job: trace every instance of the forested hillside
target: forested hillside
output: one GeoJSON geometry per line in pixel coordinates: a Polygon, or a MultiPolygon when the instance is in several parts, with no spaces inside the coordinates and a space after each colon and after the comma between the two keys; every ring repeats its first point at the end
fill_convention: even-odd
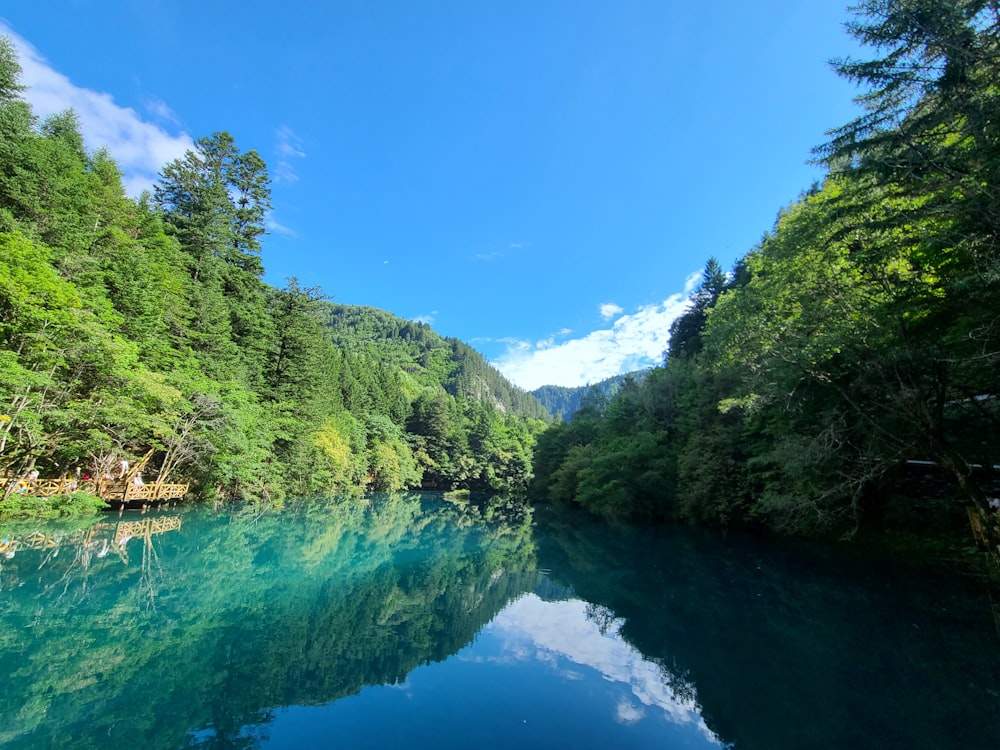
{"type": "Polygon", "coordinates": [[[710,260],[690,310],[673,325],[668,361],[639,384],[628,384],[605,407],[584,409],[568,424],[554,426],[539,439],[536,455],[536,493],[556,501],[576,501],[601,514],[680,519],[712,523],[754,523],[788,531],[839,533],[915,517],[965,519],[964,503],[925,497],[902,506],[895,502],[911,459],[929,462],[953,484],[954,496],[984,507],[996,477],[975,467],[1000,464],[1000,113],[1000,10],[986,0],[871,0],[860,3],[850,32],[874,52],[872,60],[835,62],[836,71],[861,85],[862,115],[834,131],[815,156],[830,168],[826,179],[781,212],[773,229],[727,273],[710,260]]]}
{"type": "Polygon", "coordinates": [[[457,339],[439,336],[425,323],[401,319],[383,310],[369,307],[330,305],[328,325],[333,344],[347,351],[363,353],[402,369],[423,386],[441,385],[453,396],[492,405],[495,409],[541,420],[548,419],[547,410],[534,396],[511,384],[475,350],[457,339]]]}
{"type": "Polygon", "coordinates": [[[552,416],[570,422],[573,414],[585,405],[600,405],[616,395],[627,380],[640,380],[645,377],[646,371],[638,371],[610,377],[596,383],[583,386],[571,387],[552,385],[542,386],[530,392],[548,411],[552,416]]]}
{"type": "MultiPolygon", "coordinates": [[[[332,305],[319,288],[304,288],[293,278],[281,289],[264,284],[260,253],[271,196],[266,165],[256,151],[242,151],[224,131],[201,139],[184,157],[166,165],[152,195],[134,201],[125,195],[120,172],[108,152],[85,150],[76,117],[70,110],[39,122],[21,96],[18,61],[8,40],[0,40],[0,474],[14,479],[34,469],[44,476],[60,476],[79,466],[94,474],[150,454],[147,474],[193,483],[202,495],[281,497],[354,490],[418,487],[512,490],[524,487],[530,475],[530,450],[547,414],[536,400],[509,384],[470,347],[378,310],[332,305]]],[[[16,503],[10,481],[3,483],[2,505],[9,511],[16,503]]]]}

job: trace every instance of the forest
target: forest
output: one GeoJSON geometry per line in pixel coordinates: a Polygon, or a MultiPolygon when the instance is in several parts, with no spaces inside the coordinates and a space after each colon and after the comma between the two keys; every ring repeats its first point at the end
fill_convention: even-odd
{"type": "MultiPolygon", "coordinates": [[[[104,557],[92,540],[113,532],[115,522],[74,519],[61,522],[63,555],[48,560],[49,553],[23,549],[4,568],[5,625],[0,631],[0,655],[13,678],[0,685],[0,709],[11,718],[0,730],[4,747],[52,747],[72,734],[76,748],[191,747],[190,729],[210,726],[223,746],[254,747],[241,732],[247,725],[270,721],[278,704],[321,705],[384,683],[401,684],[415,668],[445,659],[462,648],[510,602],[539,584],[529,509],[497,499],[484,506],[445,502],[421,508],[420,495],[377,493],[370,504],[309,497],[279,510],[249,503],[228,505],[214,522],[202,523],[176,515],[146,515],[132,524],[175,518],[178,529],[148,536],[145,544],[118,547],[104,557]],[[35,582],[55,566],[62,582],[38,598],[35,582]],[[136,710],[137,696],[154,696],[158,709],[136,710]],[[37,621],[39,607],[47,612],[43,624],[37,621]]],[[[30,521],[13,522],[14,527],[35,530],[30,521]]]]}
{"type": "MultiPolygon", "coordinates": [[[[380,310],[334,304],[320,288],[303,287],[292,277],[282,289],[264,284],[261,250],[270,198],[268,168],[255,150],[242,151],[225,131],[201,138],[184,157],[165,165],[153,193],[127,198],[118,166],[103,149],[88,153],[71,110],[39,121],[22,97],[18,62],[9,41],[0,41],[0,477],[65,475],[81,464],[95,472],[149,454],[151,473],[190,482],[200,498],[271,498],[411,488],[528,493],[534,500],[580,506],[605,517],[763,528],[788,533],[844,536],[901,523],[968,524],[964,509],[970,502],[985,526],[998,526],[989,498],[999,495],[1000,351],[1000,195],[1000,9],[991,0],[862,0],[848,29],[873,57],[833,61],[836,71],[859,86],[860,115],[831,132],[812,156],[827,175],[780,212],[772,229],[727,272],[711,257],[687,311],[674,322],[665,362],[640,378],[626,377],[587,398],[552,388],[537,394],[565,420],[554,420],[536,397],[513,386],[466,344],[380,310]]],[[[0,513],[40,513],[4,481],[0,513]]]]}
{"type": "Polygon", "coordinates": [[[606,401],[616,395],[625,382],[643,379],[646,373],[645,369],[633,372],[612,376],[596,383],[575,387],[544,385],[530,392],[553,416],[562,421],[572,421],[573,414],[585,406],[593,406],[606,401]]]}
{"type": "MultiPolygon", "coordinates": [[[[884,748],[988,748],[994,745],[1000,714],[979,708],[1000,663],[982,586],[946,571],[913,570],[872,555],[853,556],[818,545],[664,526],[607,523],[579,512],[531,508],[506,497],[451,502],[421,493],[373,493],[364,503],[312,497],[276,510],[257,503],[38,523],[32,520],[5,522],[3,534],[18,540],[17,556],[4,559],[0,584],[4,605],[0,658],[11,678],[0,682],[1,741],[7,749],[63,747],[72,735],[74,748],[258,747],[247,727],[277,730],[282,705],[321,707],[369,691],[419,684],[420,673],[460,657],[465,668],[492,661],[468,656],[501,633],[549,666],[559,650],[534,651],[514,634],[523,619],[496,616],[519,602],[548,612],[554,627],[596,646],[577,650],[572,685],[598,657],[615,664],[607,646],[628,644],[628,670],[605,669],[598,681],[627,678],[653,697],[659,684],[697,704],[706,725],[730,748],[869,747],[864,738],[877,737],[884,748]],[[786,713],[807,718],[801,722],[759,720],[786,713]],[[139,712],[136,695],[157,698],[139,712]]],[[[503,695],[524,694],[500,678],[496,699],[483,700],[483,688],[458,679],[457,686],[487,712],[504,711],[503,695]]],[[[545,679],[531,657],[502,660],[500,672],[532,664],[529,680],[545,679]]],[[[397,715],[380,704],[379,711],[397,728],[397,715]]],[[[361,721],[366,738],[376,730],[361,721]]]]}
{"type": "MultiPolygon", "coordinates": [[[[550,417],[537,400],[513,386],[466,344],[439,336],[425,324],[399,319],[384,311],[333,304],[321,288],[302,287],[294,277],[281,289],[264,283],[261,248],[270,201],[270,177],[257,151],[242,151],[225,131],[198,139],[187,155],[164,166],[154,190],[135,200],[125,195],[121,172],[106,150],[86,151],[76,115],[70,110],[39,121],[23,98],[19,63],[9,39],[0,40],[0,479],[0,515],[52,512],[52,502],[14,492],[17,479],[37,470],[42,477],[68,476],[79,467],[95,476],[149,455],[146,475],[191,483],[196,497],[282,499],[320,494],[420,488],[523,492],[530,478],[531,445],[550,417]]],[[[101,506],[99,500],[81,494],[57,506],[60,514],[101,506]]]]}
{"type": "Polygon", "coordinates": [[[833,131],[812,157],[827,168],[827,177],[781,211],[772,229],[727,272],[710,258],[688,311],[674,322],[665,362],[605,403],[591,403],[541,436],[536,449],[533,494],[558,503],[577,503],[604,516],[760,527],[790,533],[841,536],[917,523],[929,531],[957,521],[968,538],[967,504],[987,526],[998,526],[988,502],[998,491],[1000,395],[1000,117],[1000,9],[988,0],[866,0],[857,4],[849,32],[872,53],[871,59],[833,61],[836,71],[859,86],[860,116],[833,131]]]}

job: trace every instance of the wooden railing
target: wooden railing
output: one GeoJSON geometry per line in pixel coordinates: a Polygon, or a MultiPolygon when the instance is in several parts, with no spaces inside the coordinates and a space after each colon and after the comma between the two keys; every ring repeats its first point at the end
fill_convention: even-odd
{"type": "Polygon", "coordinates": [[[126,521],[118,523],[115,527],[114,540],[115,544],[122,544],[122,540],[127,540],[133,537],[146,537],[181,529],[181,516],[163,516],[146,518],[141,521],[126,521]]]}
{"type": "Polygon", "coordinates": [[[15,536],[5,541],[17,549],[47,550],[57,548],[64,545],[82,544],[97,545],[104,539],[120,548],[129,538],[138,537],[143,538],[181,529],[182,520],[180,516],[155,516],[145,518],[140,521],[122,521],[113,524],[103,523],[97,524],[83,535],[78,533],[69,537],[37,531],[21,536],[15,536]]]}
{"type": "Polygon", "coordinates": [[[102,480],[75,480],[71,478],[49,479],[40,478],[21,482],[15,491],[39,497],[53,497],[79,491],[86,492],[106,499],[119,501],[180,499],[188,493],[189,483],[151,483],[138,485],[131,483],[102,480]]]}
{"type": "MultiPolygon", "coordinates": [[[[128,500],[140,500],[145,499],[152,500],[179,499],[188,493],[189,484],[163,484],[151,483],[140,485],[129,484],[124,487],[125,493],[124,497],[128,500]]],[[[116,489],[111,489],[110,497],[115,497],[116,489]]],[[[121,497],[121,489],[117,489],[118,497],[121,497]]]]}

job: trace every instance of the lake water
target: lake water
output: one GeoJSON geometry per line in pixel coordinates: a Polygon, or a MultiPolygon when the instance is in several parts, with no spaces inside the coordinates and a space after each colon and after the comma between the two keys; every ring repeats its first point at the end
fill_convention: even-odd
{"type": "Polygon", "coordinates": [[[280,513],[248,507],[124,513],[77,525],[5,524],[0,574],[0,743],[7,748],[519,748],[736,748],[743,750],[822,748],[996,748],[1000,742],[1000,640],[988,591],[982,583],[841,552],[686,530],[609,527],[586,517],[494,501],[475,505],[413,494],[338,501],[300,501],[280,513]]]}

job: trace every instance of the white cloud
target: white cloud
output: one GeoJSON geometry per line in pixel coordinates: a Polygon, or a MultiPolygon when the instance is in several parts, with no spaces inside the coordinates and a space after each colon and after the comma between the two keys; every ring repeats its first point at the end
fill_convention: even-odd
{"type": "Polygon", "coordinates": [[[430,313],[412,318],[413,322],[423,323],[429,325],[433,323],[438,312],[439,311],[435,310],[430,313]]]}
{"type": "MultiPolygon", "coordinates": [[[[583,336],[558,343],[551,337],[535,343],[518,340],[507,340],[507,351],[492,363],[511,381],[524,389],[532,390],[543,385],[582,386],[619,374],[649,367],[660,363],[668,346],[670,324],[687,309],[690,295],[700,278],[699,273],[687,277],[683,293],[677,293],[659,303],[639,307],[633,314],[623,314],[608,328],[593,331],[583,336]]],[[[612,315],[624,312],[616,305],[606,303],[600,307],[603,315],[605,308],[618,308],[612,315]]]]}
{"type": "Polygon", "coordinates": [[[616,304],[612,303],[605,303],[600,305],[600,314],[606,320],[616,316],[624,312],[623,308],[616,304]]]}
{"type": "Polygon", "coordinates": [[[293,183],[299,180],[298,174],[295,171],[290,163],[283,161],[279,161],[271,170],[271,174],[276,182],[281,183],[293,183]]]}
{"type": "Polygon", "coordinates": [[[287,126],[283,126],[277,130],[278,145],[277,150],[281,156],[286,158],[293,157],[305,157],[306,155],[301,146],[301,141],[291,128],[287,126]]]}
{"type": "Polygon", "coordinates": [[[276,182],[294,182],[299,179],[291,160],[304,158],[306,154],[302,148],[301,140],[289,126],[282,126],[276,132],[277,143],[275,149],[279,157],[277,164],[271,171],[276,182]]]}
{"type": "Polygon", "coordinates": [[[619,702],[617,709],[617,717],[618,721],[624,724],[634,724],[641,720],[645,715],[645,711],[641,708],[631,703],[630,701],[624,699],[619,702]]]}
{"type": "Polygon", "coordinates": [[[268,231],[275,234],[293,238],[298,236],[294,230],[278,222],[269,214],[265,220],[265,224],[268,231]]]}
{"type": "MultiPolygon", "coordinates": [[[[85,143],[91,149],[106,147],[122,171],[127,192],[134,196],[153,186],[159,172],[166,163],[182,156],[194,144],[187,133],[171,134],[156,125],[143,120],[135,110],[117,105],[109,94],[78,87],[64,75],[54,70],[35,48],[0,20],[0,33],[10,38],[16,50],[22,70],[21,82],[28,87],[23,97],[31,104],[34,114],[41,118],[72,108],[78,116],[85,143]]],[[[150,99],[147,105],[158,119],[169,122],[177,119],[166,105],[150,99]]]]}
{"type": "Polygon", "coordinates": [[[175,125],[180,125],[180,119],[166,103],[159,99],[151,97],[147,97],[145,104],[146,109],[155,119],[175,125]]]}
{"type": "Polygon", "coordinates": [[[685,281],[684,292],[685,297],[689,297],[696,288],[702,277],[702,272],[694,272],[687,277],[685,281]]]}

